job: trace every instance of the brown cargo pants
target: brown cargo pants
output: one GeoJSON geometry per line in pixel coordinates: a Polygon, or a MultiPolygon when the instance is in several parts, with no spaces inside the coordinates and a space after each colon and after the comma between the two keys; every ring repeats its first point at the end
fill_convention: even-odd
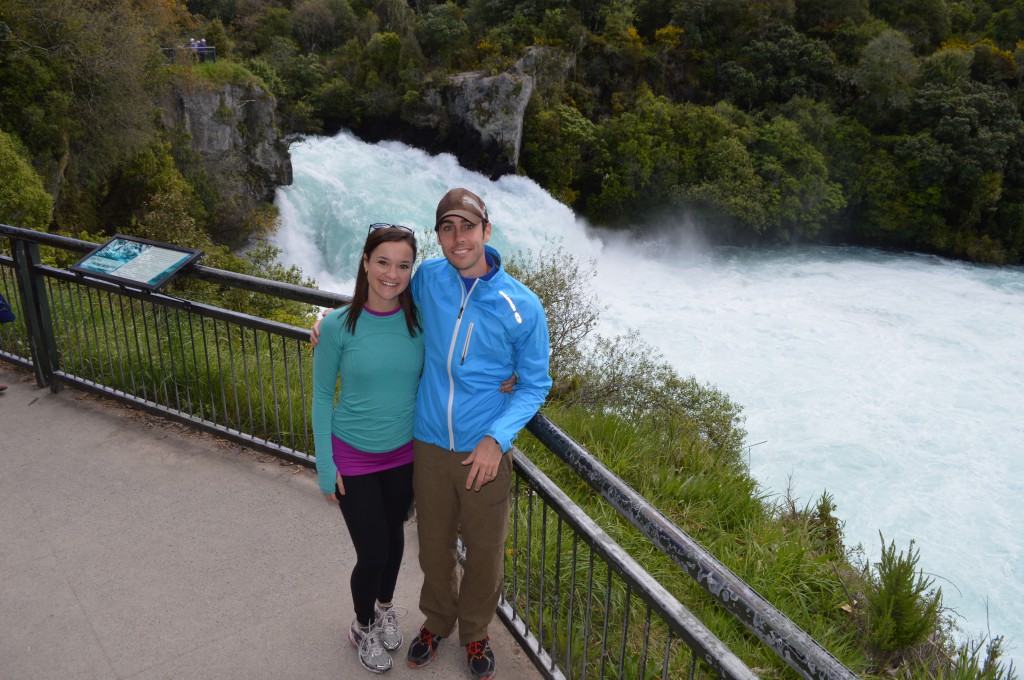
{"type": "Polygon", "coordinates": [[[458,623],[460,645],[486,638],[488,626],[495,614],[503,579],[504,550],[509,520],[509,498],[512,469],[512,450],[503,455],[495,480],[483,486],[479,492],[465,489],[470,466],[461,464],[470,452],[454,452],[414,439],[414,470],[413,481],[417,521],[420,565],[424,576],[420,599],[420,609],[426,617],[424,626],[437,636],[448,637],[458,623]],[[456,541],[460,534],[467,550],[461,581],[457,572],[456,541]]]}

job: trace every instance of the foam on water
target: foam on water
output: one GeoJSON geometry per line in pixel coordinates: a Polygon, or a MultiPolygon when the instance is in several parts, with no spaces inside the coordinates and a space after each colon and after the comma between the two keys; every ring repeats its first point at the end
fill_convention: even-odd
{"type": "Polygon", "coordinates": [[[962,616],[961,626],[971,634],[1004,634],[1018,669],[1024,659],[1024,514],[1017,506],[1024,493],[1024,429],[1024,268],[979,267],[937,258],[846,248],[802,248],[755,251],[698,247],[685,222],[660,226],[663,236],[638,239],[591,229],[525,177],[505,177],[495,182],[459,167],[451,155],[432,156],[397,143],[365,144],[345,133],[332,138],[314,138],[292,147],[295,183],[277,193],[284,224],[275,237],[285,264],[295,264],[327,290],[348,293],[366,228],[370,222],[387,221],[417,227],[429,241],[437,199],[451,186],[468,186],[485,198],[496,230],[492,243],[502,251],[543,248],[548,237],[561,238],[569,251],[597,262],[596,288],[606,306],[601,331],[610,334],[636,329],[681,373],[718,386],[745,409],[751,473],[773,494],[784,494],[788,484],[802,504],[813,502],[824,489],[835,496],[849,545],[862,543],[869,559],[880,553],[879,531],[903,550],[912,538],[921,552],[921,568],[936,576],[946,604],[962,616]]]}

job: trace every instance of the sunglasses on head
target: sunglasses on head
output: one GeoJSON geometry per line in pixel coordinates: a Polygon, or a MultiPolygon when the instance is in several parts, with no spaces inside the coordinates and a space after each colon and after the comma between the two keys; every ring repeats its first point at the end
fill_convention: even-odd
{"type": "Polygon", "coordinates": [[[372,232],[379,229],[398,229],[403,230],[410,233],[414,233],[413,229],[406,226],[387,223],[374,223],[369,225],[368,233],[372,232]]]}

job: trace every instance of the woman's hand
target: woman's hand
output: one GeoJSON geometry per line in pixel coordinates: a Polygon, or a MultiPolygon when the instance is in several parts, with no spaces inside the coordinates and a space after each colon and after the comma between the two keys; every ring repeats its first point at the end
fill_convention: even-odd
{"type": "MultiPolygon", "coordinates": [[[[340,503],[335,493],[324,493],[325,500],[330,503],[337,505],[340,503]]],[[[338,494],[345,495],[344,485],[340,473],[338,473],[336,477],[336,481],[338,489],[338,494]]]]}

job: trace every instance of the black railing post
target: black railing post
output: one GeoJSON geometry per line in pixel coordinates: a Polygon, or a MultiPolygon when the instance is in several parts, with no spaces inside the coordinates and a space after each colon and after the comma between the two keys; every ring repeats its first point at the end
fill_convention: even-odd
{"type": "Polygon", "coordinates": [[[52,392],[58,392],[61,388],[60,382],[54,378],[54,369],[57,364],[57,351],[47,295],[43,277],[36,273],[36,266],[41,263],[38,244],[24,240],[11,237],[12,256],[15,262],[22,303],[22,312],[24,316],[37,384],[40,388],[49,386],[52,392]]]}

